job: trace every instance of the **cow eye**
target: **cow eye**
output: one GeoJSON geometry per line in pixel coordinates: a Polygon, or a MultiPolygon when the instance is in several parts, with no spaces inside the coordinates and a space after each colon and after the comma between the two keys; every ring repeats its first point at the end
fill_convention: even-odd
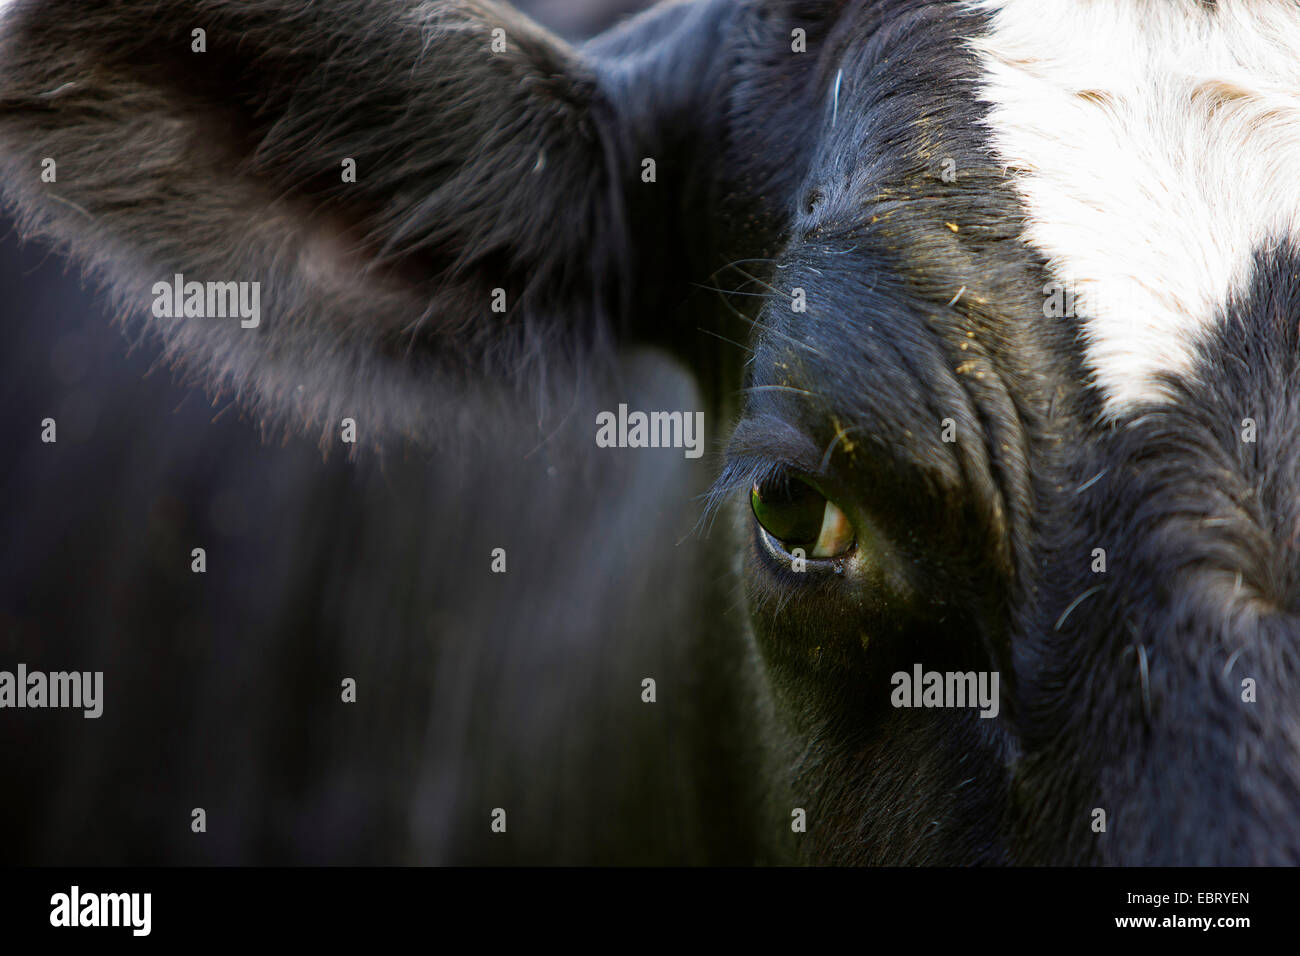
{"type": "Polygon", "coordinates": [[[812,558],[828,559],[843,556],[855,545],[855,532],[844,512],[808,483],[797,478],[780,477],[754,484],[751,493],[751,507],[760,526],[788,552],[800,547],[812,558]]]}

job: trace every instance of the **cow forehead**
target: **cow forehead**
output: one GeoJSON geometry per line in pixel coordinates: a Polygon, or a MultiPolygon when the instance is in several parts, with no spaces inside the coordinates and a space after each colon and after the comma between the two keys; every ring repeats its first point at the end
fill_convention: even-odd
{"type": "Polygon", "coordinates": [[[992,150],[1006,167],[1026,213],[1023,240],[1042,255],[1065,289],[1077,294],[1088,365],[1110,414],[1165,397],[1161,373],[1188,374],[1194,366],[1198,345],[1222,320],[1229,297],[1250,287],[1253,254],[1300,230],[1300,4],[1183,0],[976,0],[970,6],[985,14],[987,30],[969,41],[980,63],[979,87],[992,150]]]}

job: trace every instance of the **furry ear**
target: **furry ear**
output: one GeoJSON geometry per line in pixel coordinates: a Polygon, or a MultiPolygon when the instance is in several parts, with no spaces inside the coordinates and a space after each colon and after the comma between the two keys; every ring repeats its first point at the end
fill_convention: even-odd
{"type": "Polygon", "coordinates": [[[166,353],[211,385],[232,390],[267,422],[334,435],[347,416],[370,438],[399,434],[421,439],[435,435],[445,403],[468,382],[492,375],[522,380],[533,366],[574,358],[603,337],[611,293],[624,279],[627,241],[611,109],[589,67],[575,51],[513,11],[486,0],[333,0],[14,0],[0,7],[0,183],[26,234],[48,240],[107,280],[124,312],[144,315],[165,341],[166,353]]]}

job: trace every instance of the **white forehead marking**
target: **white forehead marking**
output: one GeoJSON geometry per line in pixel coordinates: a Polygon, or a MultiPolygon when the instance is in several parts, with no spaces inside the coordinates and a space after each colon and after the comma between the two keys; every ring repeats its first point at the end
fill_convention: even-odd
{"type": "Polygon", "coordinates": [[[992,106],[989,118],[994,149],[1005,163],[1027,209],[1025,240],[1045,256],[1059,280],[1084,294],[1087,359],[1111,414],[1163,397],[1156,374],[1190,370],[1198,338],[1213,326],[1230,292],[1249,285],[1252,252],[1300,229],[1300,3],[1258,0],[1220,0],[1216,11],[1193,0],[975,0],[974,5],[992,15],[989,33],[971,41],[986,71],[981,94],[992,106]]]}

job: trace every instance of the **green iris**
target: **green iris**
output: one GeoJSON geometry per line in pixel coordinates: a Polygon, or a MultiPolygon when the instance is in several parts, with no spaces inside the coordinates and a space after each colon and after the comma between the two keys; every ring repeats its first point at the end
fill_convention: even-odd
{"type": "Polygon", "coordinates": [[[812,548],[821,535],[828,502],[822,494],[805,482],[797,479],[779,479],[762,484],[756,483],[751,492],[751,505],[755,516],[762,527],[788,550],[795,547],[812,548]]]}

